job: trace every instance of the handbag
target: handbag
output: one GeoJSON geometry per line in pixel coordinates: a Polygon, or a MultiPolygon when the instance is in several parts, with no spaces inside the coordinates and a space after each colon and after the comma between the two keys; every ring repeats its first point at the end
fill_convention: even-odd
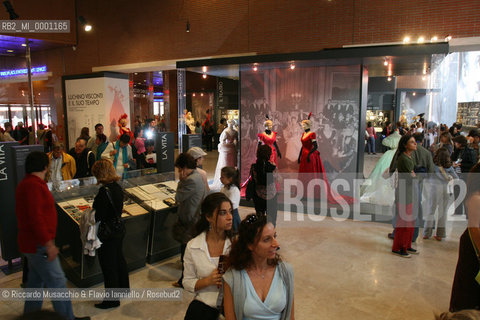
{"type": "MultiPolygon", "coordinates": [[[[102,221],[100,222],[97,235],[100,241],[103,242],[116,238],[121,238],[125,235],[126,231],[125,225],[123,221],[120,216],[116,216],[116,217],[110,220],[106,221],[102,221]]],[[[113,202],[108,187],[105,187],[107,196],[109,199],[111,205],[115,212],[119,212],[118,211],[113,202]]]]}

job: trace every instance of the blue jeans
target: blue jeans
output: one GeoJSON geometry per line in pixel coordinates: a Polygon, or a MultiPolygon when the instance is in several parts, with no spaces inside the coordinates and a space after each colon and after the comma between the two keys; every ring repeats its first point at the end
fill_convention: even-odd
{"type": "MultiPolygon", "coordinates": [[[[29,271],[28,272],[27,288],[66,288],[66,279],[58,258],[50,262],[46,259],[46,248],[42,246],[37,246],[37,253],[24,253],[28,260],[29,271]]],[[[53,306],[55,311],[68,319],[74,319],[72,304],[70,300],[66,300],[62,301],[52,301],[53,306]]],[[[24,314],[42,309],[41,308],[44,301],[37,301],[25,300],[24,314]]]]}
{"type": "Polygon", "coordinates": [[[241,222],[241,219],[239,215],[238,208],[237,209],[233,209],[233,231],[236,232],[237,232],[241,222]]]}
{"type": "Polygon", "coordinates": [[[368,151],[370,153],[375,153],[375,138],[372,136],[370,136],[367,141],[368,151]]]}

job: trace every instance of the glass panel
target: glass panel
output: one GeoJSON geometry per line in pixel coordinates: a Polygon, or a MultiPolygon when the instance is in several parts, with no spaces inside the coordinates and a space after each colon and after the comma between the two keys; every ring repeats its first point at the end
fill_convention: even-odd
{"type": "Polygon", "coordinates": [[[7,122],[9,122],[8,107],[9,106],[0,106],[0,124],[4,129],[4,124],[7,122]]]}

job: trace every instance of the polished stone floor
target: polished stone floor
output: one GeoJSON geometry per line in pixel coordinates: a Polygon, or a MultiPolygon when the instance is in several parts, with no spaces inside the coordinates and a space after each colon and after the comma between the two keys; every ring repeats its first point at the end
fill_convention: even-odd
{"type": "MultiPolygon", "coordinates": [[[[281,247],[280,252],[285,260],[293,265],[295,272],[295,319],[434,319],[434,313],[448,310],[450,293],[458,252],[458,240],[465,227],[466,222],[457,222],[448,224],[448,238],[441,242],[419,239],[417,247],[421,254],[406,260],[391,254],[391,241],[385,236],[391,230],[390,225],[381,223],[348,221],[338,222],[326,217],[322,222],[313,221],[309,216],[304,216],[304,221],[285,222],[280,212],[277,230],[281,247]]],[[[92,302],[84,301],[75,301],[73,305],[76,315],[90,315],[94,319],[183,319],[186,308],[193,296],[186,292],[182,302],[168,302],[124,301],[119,308],[107,311],[95,309],[92,302]]],[[[131,286],[138,288],[168,288],[173,280],[177,279],[180,273],[180,265],[178,256],[166,261],[145,267],[130,274],[131,286]]],[[[21,301],[0,303],[0,319],[12,319],[21,313],[23,305],[21,301]]],[[[0,287],[19,287],[21,280],[21,272],[8,276],[0,275],[0,287]]],[[[242,207],[240,211],[242,216],[251,212],[251,208],[242,207]]],[[[47,302],[44,308],[51,308],[51,304],[47,302]]]]}
{"type": "MultiPolygon", "coordinates": [[[[334,319],[434,319],[434,314],[447,311],[458,252],[458,240],[466,225],[465,221],[448,223],[448,238],[441,242],[419,239],[417,246],[420,254],[409,259],[398,258],[390,253],[392,242],[386,236],[391,230],[390,224],[369,222],[348,221],[338,222],[329,217],[319,222],[305,215],[300,215],[305,221],[283,221],[284,214],[279,213],[277,229],[283,258],[294,266],[295,274],[295,319],[307,320],[334,319]]],[[[183,319],[187,307],[194,295],[184,292],[183,302],[168,302],[124,301],[119,308],[109,311],[94,309],[94,301],[73,301],[75,314],[79,316],[90,315],[94,319],[183,319]]],[[[178,256],[163,262],[147,266],[130,274],[131,286],[137,288],[169,288],[172,281],[178,279],[181,269],[178,256]]],[[[12,319],[21,314],[24,303],[20,301],[0,302],[0,319],[12,319]]],[[[21,281],[21,272],[6,276],[0,272],[0,288],[19,288],[21,281]]],[[[217,154],[213,151],[207,155],[204,167],[211,180],[214,174],[217,154]]],[[[365,155],[365,175],[368,176],[380,155],[365,155]]],[[[252,208],[240,207],[242,217],[251,212],[252,208]]],[[[51,302],[46,302],[44,308],[51,308],[51,302]]]]}

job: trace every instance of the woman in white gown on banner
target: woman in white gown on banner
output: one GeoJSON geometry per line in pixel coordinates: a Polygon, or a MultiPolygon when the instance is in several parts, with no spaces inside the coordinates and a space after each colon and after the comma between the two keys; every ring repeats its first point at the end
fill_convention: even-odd
{"type": "Polygon", "coordinates": [[[222,186],[220,179],[221,173],[221,169],[228,166],[233,167],[237,167],[237,154],[238,132],[234,128],[234,120],[227,120],[227,127],[221,134],[219,140],[218,149],[219,155],[214,177],[213,183],[210,187],[211,190],[220,190],[222,186]]]}
{"type": "Polygon", "coordinates": [[[401,136],[398,131],[397,129],[382,141],[383,145],[390,148],[379,160],[369,177],[364,183],[361,188],[361,197],[359,201],[374,204],[388,206],[392,206],[394,202],[394,189],[392,186],[390,179],[385,179],[382,175],[386,169],[390,167],[391,162],[398,146],[401,136]]]}

